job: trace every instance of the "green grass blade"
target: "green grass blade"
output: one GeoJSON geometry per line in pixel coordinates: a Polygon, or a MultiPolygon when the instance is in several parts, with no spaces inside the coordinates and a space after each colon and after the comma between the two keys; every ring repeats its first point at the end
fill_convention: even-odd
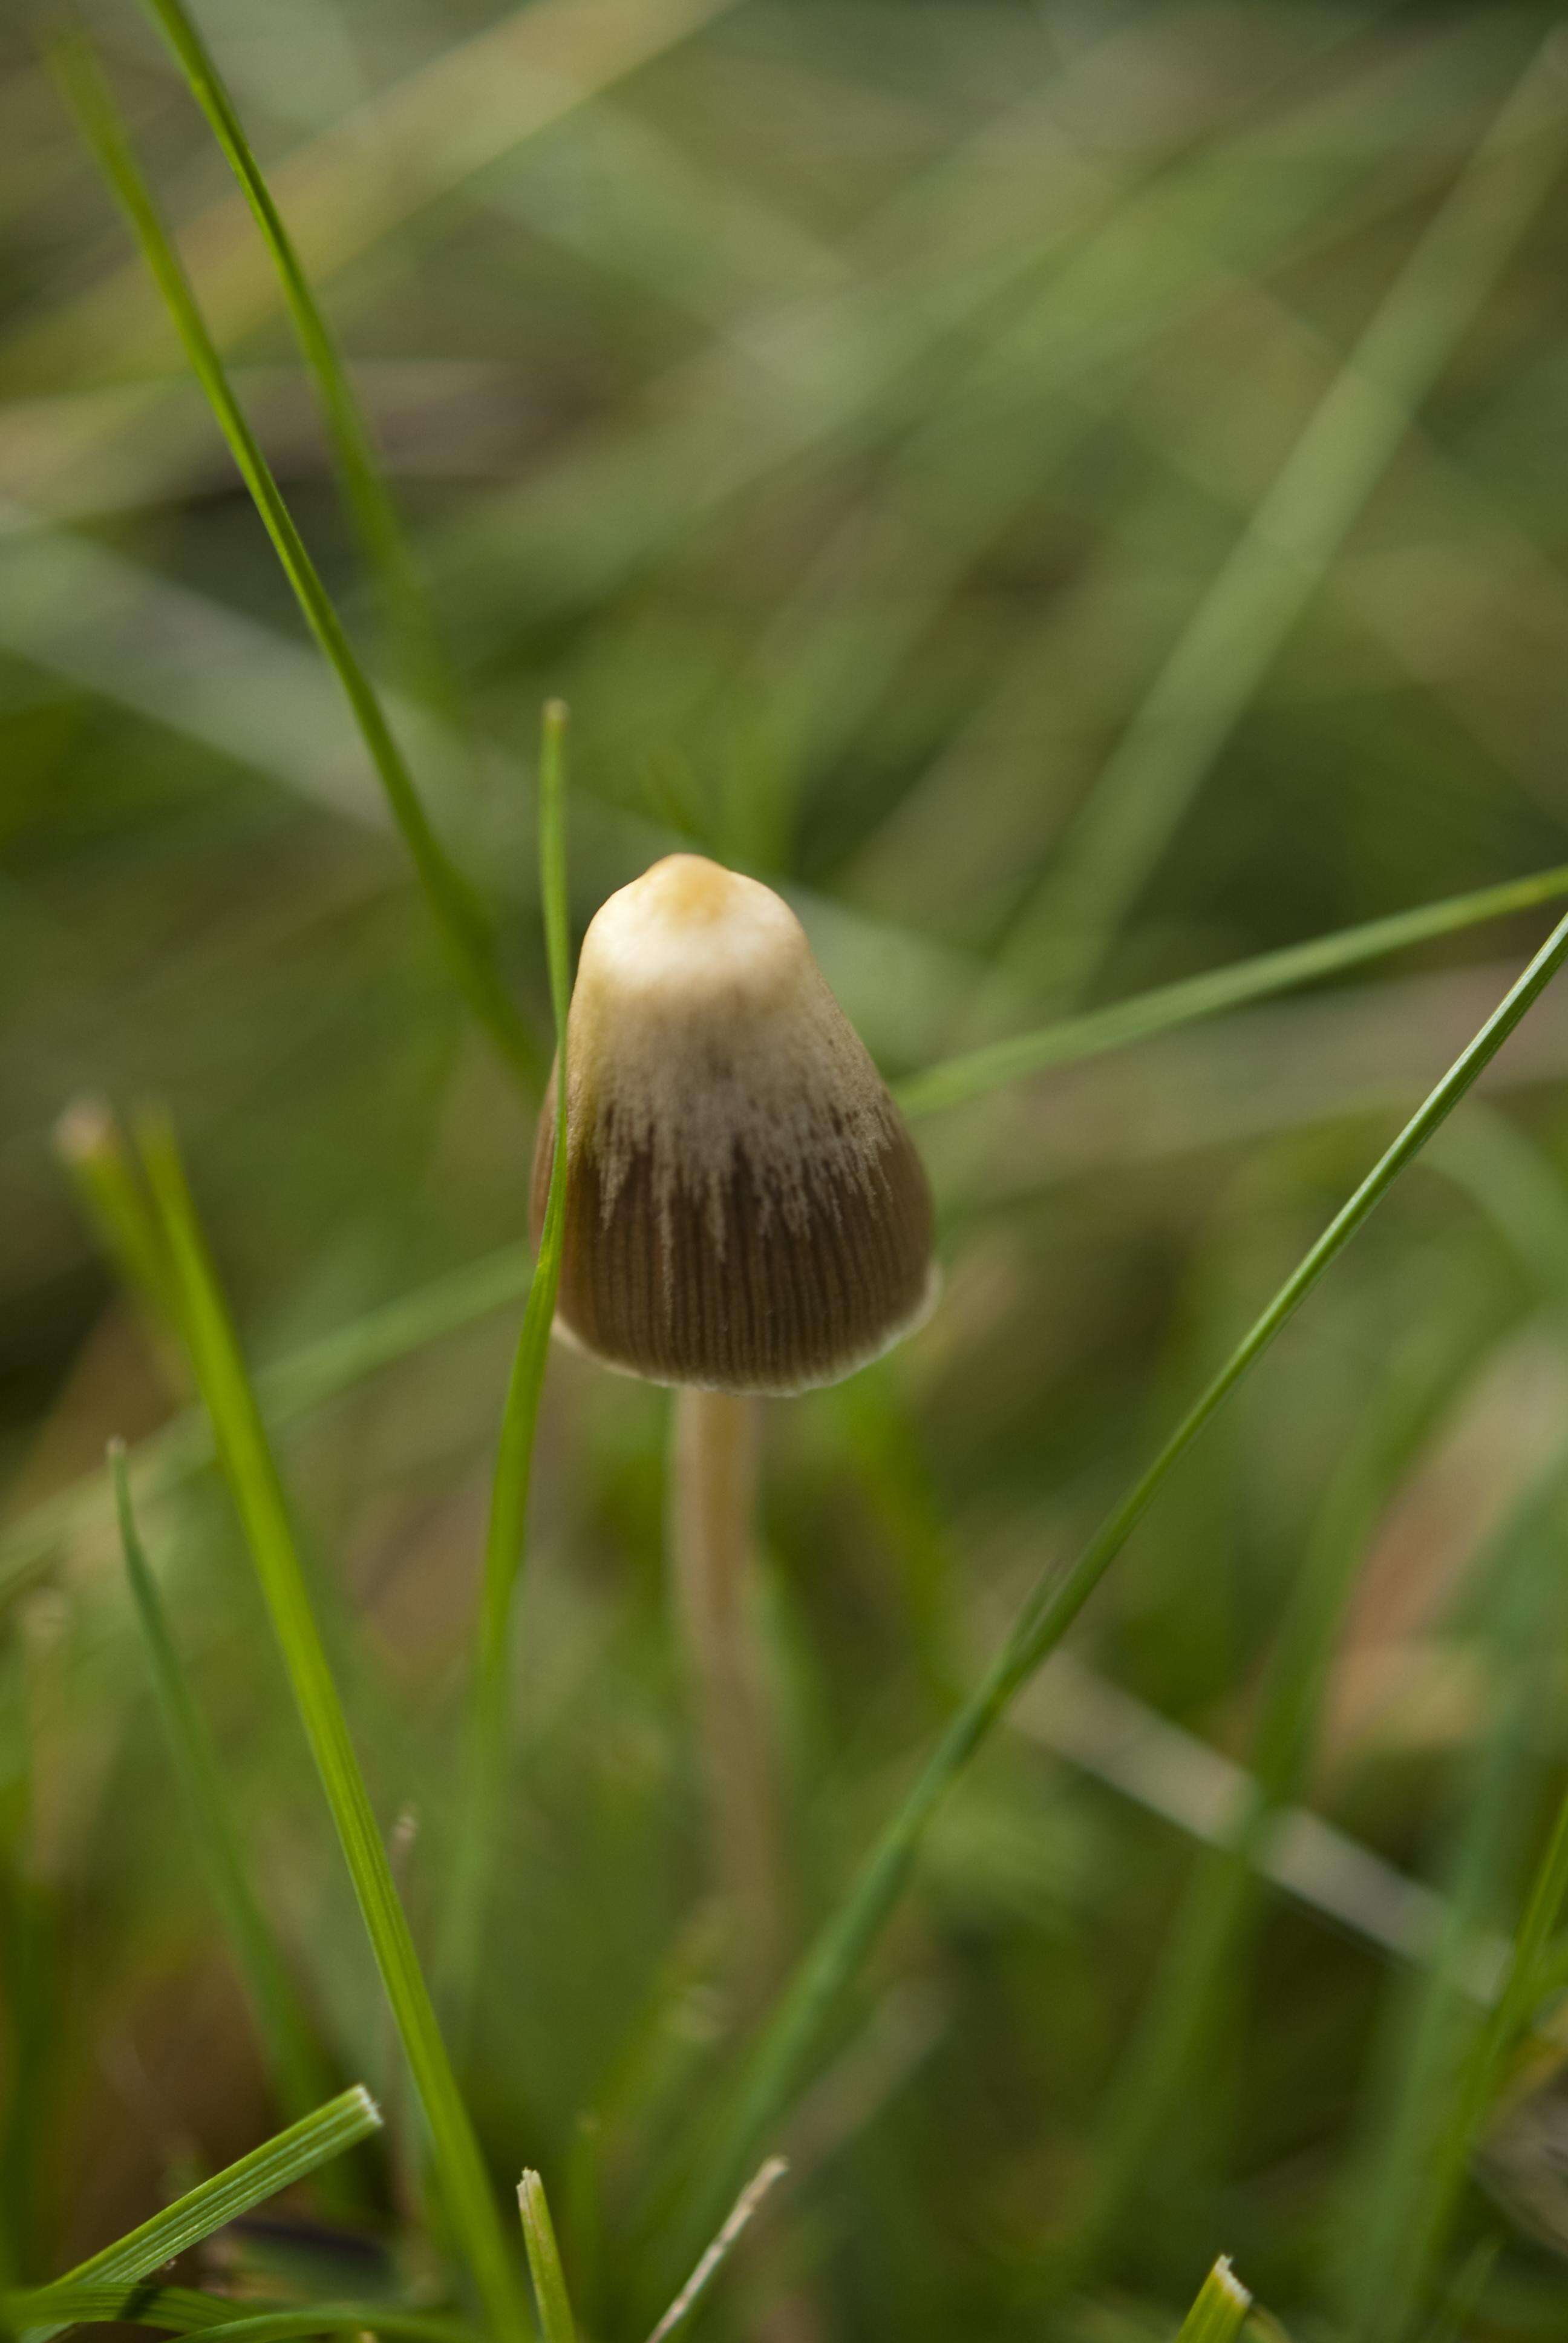
{"type": "Polygon", "coordinates": [[[1233,1390],[1291,1320],[1334,1260],[1477,1079],[1568,957],[1568,920],[1563,921],[1293,1272],[1070,1569],[1042,1576],[982,1682],[956,1714],[920,1775],[803,1962],[742,2076],[689,2215],[689,2229],[705,2236],[802,2077],[830,2015],[898,1900],[927,1828],[947,1795],[1025,1682],[1060,1640],[1173,1471],[1233,1390]]]}
{"type": "Polygon", "coordinates": [[[1180,2330],[1176,2343],[1231,2343],[1247,2320],[1251,2306],[1251,2296],[1234,2276],[1228,2258],[1222,2257],[1215,2261],[1180,2330]]]}
{"type": "Polygon", "coordinates": [[[183,0],[145,0],[205,114],[246,197],[278,276],[297,337],[317,388],[342,491],[368,565],[380,584],[387,615],[417,671],[441,701],[453,698],[434,615],[414,561],[367,421],[335,335],[317,301],[226,84],[183,0]]]}
{"type": "Polygon", "coordinates": [[[1542,1951],[1563,1888],[1568,1841],[1561,1814],[1538,1866],[1505,1974],[1478,2029],[1462,1981],[1505,1877],[1517,1825],[1537,1778],[1539,1720],[1555,1700],[1553,1656],[1560,1604],[1562,1536],[1568,1487],[1568,1452],[1560,1450],[1515,1506],[1494,1543],[1480,1614],[1492,1691],[1488,1727],[1463,1754],[1443,1926],[1432,1965],[1398,1993],[1366,2095],[1376,2117],[1342,2190],[1334,2282],[1347,2333],[1392,2343],[1414,2331],[1430,2277],[1438,2266],[1472,2147],[1507,2056],[1528,2024],[1543,1982],[1542,1951]]]}
{"type": "Polygon", "coordinates": [[[532,2169],[525,2171],[518,2191],[520,2219],[534,2287],[544,2343],[577,2343],[577,2332],[554,2229],[541,2177],[532,2169]]]}
{"type": "Polygon", "coordinates": [[[362,2087],[356,2086],[202,2183],[129,2234],[73,2268],[60,2284],[134,2280],[146,2275],[377,2131],[382,2121],[375,2104],[362,2087]]]}
{"type": "Polygon", "coordinates": [[[149,2327],[166,2332],[246,2338],[246,2343],[282,2343],[282,2338],[327,2332],[367,2331],[409,2338],[409,2343],[481,2343],[476,2330],[458,2319],[402,2309],[384,2302],[331,2301],[248,2310],[237,2315],[235,2299],[174,2286],[61,2282],[52,2287],[0,2297],[0,2314],[12,2332],[31,2332],[69,2325],[111,2322],[149,2327]]]}
{"type": "Polygon", "coordinates": [[[1111,1051],[1214,1015],[1330,977],[1411,947],[1568,897],[1568,866],[1560,865],[1523,878],[1406,910],[1200,974],[945,1061],[909,1078],[895,1088],[902,1110],[911,1117],[937,1112],[1045,1070],[1111,1051]]]}
{"type": "Polygon", "coordinates": [[[1561,168],[1568,136],[1568,111],[1553,30],[1508,96],[1331,386],[1168,658],[1101,772],[1044,884],[1016,919],[1001,956],[1006,971],[1070,994],[1091,973],[1110,937],[1141,891],[1211,767],[1394,456],[1420,404],[1430,393],[1561,168]]]}
{"type": "Polygon", "coordinates": [[[246,1534],[298,1709],[428,2126],[445,2210],[466,2254],[497,2336],[515,2343],[529,2333],[520,2287],[469,2117],[460,2097],[313,1612],[282,1484],[232,1324],[198,1223],[171,1135],[160,1124],[143,1131],[142,1155],[179,1286],[182,1322],[196,1382],[213,1423],[218,1453],[246,1534]]]}
{"type": "Polygon", "coordinates": [[[319,2104],[330,2082],[287,1969],[250,1886],[228,1810],[210,1736],[194,1697],[133,1513],[123,1443],[115,1443],[111,1460],[124,1559],[146,1648],[164,1732],[190,1819],[192,1834],[234,1950],[285,2108],[301,2111],[319,2104]]]}
{"type": "Polygon", "coordinates": [[[514,1624],[525,1558],[533,1454],[563,1250],[567,1164],[565,1051],[569,990],[569,922],[565,841],[565,707],[554,701],[546,709],[539,776],[539,867],[557,1046],[554,1101],[556,1144],[540,1242],[510,1373],[499,1433],[486,1541],[472,1699],[467,1795],[460,1822],[445,1959],[459,2024],[466,2026],[473,1992],[509,1739],[509,1690],[514,1624]]]}
{"type": "Polygon", "coordinates": [[[538,1071],[535,1046],[499,975],[492,921],[476,892],[450,860],[434,830],[387,717],[229,383],[219,352],[131,148],[104,79],[85,43],[70,39],[55,47],[56,68],[93,153],[131,226],[310,629],[337,675],[403,838],[453,970],[471,1007],[510,1066],[531,1091],[538,1071]]]}
{"type": "Polygon", "coordinates": [[[97,1100],[81,1099],[67,1110],[55,1126],[56,1151],[68,1171],[85,1215],[108,1258],[161,1331],[166,1328],[174,1305],[168,1265],[162,1250],[156,1225],[137,1185],[124,1139],[108,1107],[97,1100]]]}

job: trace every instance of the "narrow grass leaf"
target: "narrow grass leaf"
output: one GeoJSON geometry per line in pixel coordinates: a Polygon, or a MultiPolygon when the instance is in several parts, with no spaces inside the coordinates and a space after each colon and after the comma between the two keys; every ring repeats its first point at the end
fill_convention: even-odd
{"type": "Polygon", "coordinates": [[[577,2343],[577,2331],[568,2297],[561,2260],[542,2180],[537,2170],[525,2170],[518,2192],[520,2219],[533,2282],[544,2343],[577,2343]]]}
{"type": "Polygon", "coordinates": [[[176,2286],[61,2282],[52,2287],[0,2297],[0,2314],[12,2332],[31,2332],[69,2325],[109,2322],[149,2327],[169,2333],[196,2333],[260,2343],[327,2332],[368,2332],[409,2338],[409,2343],[482,2343],[475,2328],[455,2318],[398,2308],[379,2299],[370,2302],[328,2301],[247,2309],[237,2316],[236,2300],[176,2286]]]}
{"type": "Polygon", "coordinates": [[[566,709],[552,701],[545,710],[538,789],[539,870],[558,1053],[553,1095],[556,1144],[540,1242],[508,1381],[498,1440],[486,1540],[472,1701],[467,1794],[459,1833],[444,1961],[460,2026],[467,2026],[475,1986],[486,1899],[509,1740],[512,1631],[525,1556],[533,1455],[563,1250],[567,1161],[566,1037],[570,983],[564,802],[566,709]]]}
{"type": "Polygon", "coordinates": [[[364,2087],[356,2086],[189,2191],[132,2232],[75,2266],[60,2282],[61,2286],[134,2280],[147,2275],[379,2129],[382,2117],[364,2087]]]}
{"type": "Polygon", "coordinates": [[[1251,2296],[1233,2274],[1228,2257],[1217,2258],[1179,2332],[1176,2343],[1231,2343],[1240,2333],[1251,2309],[1251,2296]]]}
{"type": "Polygon", "coordinates": [[[680,2235],[706,2234],[767,2133],[797,2087],[833,2011],[900,1897],[928,1827],[950,1790],[1020,1689],[1067,1631],[1178,1464],[1234,1389],[1288,1323],[1342,1251],[1487,1066],[1568,957],[1568,919],[1560,923],[1493,1012],[1288,1278],[1151,1461],[1069,1569],[1043,1574],[983,1680],[954,1715],[921,1773],[799,1967],[743,2072],[680,2235]]]}
{"type": "Polygon", "coordinates": [[[56,1151],[70,1175],[84,1211],[107,1257],[161,1331],[166,1331],[175,1304],[169,1272],[154,1221],[140,1191],[123,1137],[108,1107],[96,1099],[81,1099],[66,1111],[55,1128],[56,1151]]]}
{"type": "Polygon", "coordinates": [[[1339,551],[1407,431],[1561,169],[1568,131],[1568,100],[1555,27],[1503,103],[1443,203],[1382,301],[1163,665],[1100,776],[1050,875],[1016,920],[1001,956],[1005,971],[1070,994],[1093,970],[1109,939],[1142,889],[1214,761],[1339,551]]]}
{"type": "Polygon", "coordinates": [[[894,1085],[903,1112],[912,1116],[938,1112],[1048,1069],[1116,1051],[1182,1026],[1348,970],[1385,956],[1568,896],[1568,866],[1560,865],[1523,878],[1406,910],[1200,974],[945,1061],[894,1085]]]}
{"type": "Polygon", "coordinates": [[[460,2096],[314,1614],[286,1502],[235,1332],[196,1215],[172,1137],[166,1125],[148,1123],[142,1131],[141,1152],[177,1279],[184,1330],[198,1388],[212,1421],[218,1454],[244,1528],[291,1685],[428,2127],[446,2214],[467,2257],[498,2338],[517,2343],[529,2332],[521,2289],[469,2117],[460,2096]]]}
{"type": "Polygon", "coordinates": [[[277,274],[293,327],[321,404],[340,488],[368,564],[381,588],[387,611],[417,673],[437,699],[449,703],[454,696],[430,603],[419,577],[368,426],[337,341],[312,287],[226,84],[183,0],[143,0],[148,13],[159,26],[240,186],[277,274]]]}
{"type": "Polygon", "coordinates": [[[305,618],[338,679],[417,873],[454,972],[472,1009],[530,1094],[538,1071],[535,1046],[500,977],[490,915],[438,840],[377,696],[299,533],[257,439],[230,387],[221,357],[132,150],[105,81],[85,43],[70,38],[54,50],[59,76],[104,176],[122,206],[305,618]]]}
{"type": "Polygon", "coordinates": [[[191,1831],[247,1991],[283,2106],[301,2111],[319,2104],[329,2078],[286,1967],[247,1878],[209,1734],[196,1701],[134,1518],[123,1443],[116,1442],[110,1452],[124,1560],[148,1660],[160,1720],[189,1816],[191,1831]]]}
{"type": "Polygon", "coordinates": [[[789,2167],[784,2157],[769,2157],[741,2192],[711,2243],[706,2247],[687,2281],[653,2329],[648,2343],[663,2343],[685,2321],[775,2184],[787,2173],[789,2167]]]}

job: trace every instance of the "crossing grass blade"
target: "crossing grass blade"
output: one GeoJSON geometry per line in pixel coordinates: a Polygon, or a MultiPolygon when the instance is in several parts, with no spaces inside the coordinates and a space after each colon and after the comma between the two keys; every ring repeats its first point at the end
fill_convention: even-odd
{"type": "Polygon", "coordinates": [[[564,1235],[567,1155],[566,1033],[570,986],[568,915],[565,835],[565,706],[554,701],[545,710],[538,790],[539,867],[557,1046],[557,1069],[553,1091],[556,1144],[540,1242],[510,1373],[498,1439],[486,1539],[472,1700],[467,1795],[460,1823],[451,1901],[450,1931],[444,1961],[459,2024],[466,2026],[475,1984],[485,1905],[509,1740],[511,1663],[518,1598],[524,1566],[533,1453],[559,1277],[564,1235]]]}
{"type": "Polygon", "coordinates": [[[1484,1024],[1289,1277],[1141,1474],[1068,1571],[1049,1571],[1037,1584],[983,1680],[953,1717],[921,1773],[799,1967],[749,2061],[720,2123],[688,2211],[674,2226],[679,2243],[705,2237],[802,2078],[829,2018],[900,1896],[926,1831],[948,1795],[1021,1687],[1064,1635],[1176,1466],[1390,1189],[1442,1125],[1568,958],[1568,919],[1558,926],[1484,1024]]]}
{"type": "Polygon", "coordinates": [[[111,1446],[111,1465],[126,1569],[143,1636],[163,1729],[190,1821],[191,1831],[246,1986],[283,2106],[302,2110],[320,2104],[327,2080],[323,2060],[283,1958],[246,1876],[209,1735],[196,1701],[132,1512],[123,1443],[111,1446]]]}
{"type": "Polygon", "coordinates": [[[337,340],[317,300],[225,82],[183,0],[143,0],[149,15],[158,25],[239,183],[276,268],[292,323],[322,407],[338,480],[367,562],[381,588],[387,614],[408,657],[409,665],[436,699],[450,704],[454,696],[433,613],[337,340]]]}
{"type": "Polygon", "coordinates": [[[1198,975],[952,1058],[908,1078],[895,1088],[901,1108],[910,1117],[938,1112],[1051,1068],[1116,1051],[1186,1025],[1343,972],[1409,948],[1568,897],[1568,866],[1558,865],[1526,877],[1392,915],[1198,975]]]}
{"type": "Polygon", "coordinates": [[[506,2241],[473,2127],[460,2096],[313,1611],[286,1498],[238,1343],[192,1203],[172,1135],[165,1123],[148,1119],[140,1130],[140,1151],[179,1292],[181,1323],[196,1381],[212,1422],[219,1458],[244,1529],[296,1700],[427,2124],[444,2210],[467,2260],[495,2333],[505,2343],[521,2343],[530,2331],[518,2271],[506,2241]]]}
{"type": "Polygon", "coordinates": [[[544,2343],[577,2343],[577,2331],[552,2220],[540,2175],[530,2169],[524,2172],[518,2192],[520,2219],[532,2278],[544,2343]]]}
{"type": "Polygon", "coordinates": [[[382,2117],[367,2090],[357,2085],[189,2191],[129,2234],[74,2267],[58,2283],[62,2286],[123,2284],[146,2276],[378,2130],[382,2117]]]}
{"type": "Polygon", "coordinates": [[[337,678],[409,855],[453,972],[476,1016],[530,1096],[538,1075],[538,1052],[499,973],[493,925],[485,906],[436,835],[396,736],[229,382],[220,354],[126,135],[107,85],[85,41],[74,37],[57,42],[52,54],[59,79],[104,176],[124,210],[307,624],[337,678]]]}
{"type": "Polygon", "coordinates": [[[1234,2276],[1228,2258],[1221,2257],[1215,2262],[1180,2330],[1176,2343],[1231,2343],[1246,2322],[1251,2308],[1251,2296],[1234,2276]]]}

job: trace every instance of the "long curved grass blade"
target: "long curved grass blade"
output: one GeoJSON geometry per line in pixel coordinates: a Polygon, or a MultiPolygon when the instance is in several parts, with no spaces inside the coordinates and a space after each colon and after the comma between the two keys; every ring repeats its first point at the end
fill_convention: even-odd
{"type": "Polygon", "coordinates": [[[320,2103],[327,2082],[325,2065],[283,1958],[251,1888],[236,1838],[210,1735],[195,1699],[134,1517],[122,1443],[115,1443],[110,1459],[126,1569],[140,1625],[166,1739],[187,1810],[194,1839],[231,1944],[285,2108],[308,2108],[320,2103]]]}
{"type": "Polygon", "coordinates": [[[54,2286],[0,2297],[0,2315],[12,2331],[32,2333],[69,2325],[111,2322],[149,2327],[164,2332],[245,2338],[245,2343],[283,2343],[283,2338],[334,2332],[375,2332],[408,2339],[407,2343],[481,2343],[476,2329],[455,2318],[402,2309],[387,2303],[332,2301],[247,2309],[237,2316],[236,2300],[181,2287],[60,2281],[54,2286]]]}
{"type": "Polygon", "coordinates": [[[445,2211],[467,2258],[495,2333],[505,2343],[524,2343],[529,2328],[517,2269],[508,2247],[470,2117],[462,2101],[315,1618],[281,1479],[169,1131],[149,1121],[140,1132],[142,1158],[177,1282],[182,1330],[307,1735],[428,2126],[445,2211]]]}
{"type": "Polygon", "coordinates": [[[1213,2265],[1178,2335],[1177,2343],[1231,2343],[1240,2333],[1251,2309],[1251,2296],[1235,2277],[1228,2257],[1221,2257],[1213,2265]]]}
{"type": "Polygon", "coordinates": [[[408,852],[453,971],[470,1006],[516,1074],[531,1091],[538,1071],[535,1046],[499,974],[492,922],[479,898],[438,840],[383,708],[300,535],[260,446],[229,384],[224,364],[91,52],[82,41],[75,38],[55,46],[55,65],[88,144],[134,232],[307,624],[337,677],[408,852]]]}
{"type": "Polygon", "coordinates": [[[1559,865],[1523,878],[1417,907],[1197,975],[945,1061],[894,1086],[900,1107],[910,1117],[937,1112],[1045,1070],[1121,1049],[1167,1031],[1316,981],[1424,942],[1568,897],[1568,865],[1559,865]]]}
{"type": "Polygon", "coordinates": [[[1027,974],[1066,994],[1078,989],[1142,888],[1211,768],[1345,539],[1560,169],[1568,142],[1568,110],[1554,27],[1503,103],[1450,192],[1363,331],[1163,665],[1100,776],[1045,882],[1015,920],[1001,960],[1014,980],[1027,974]]]}
{"type": "Polygon", "coordinates": [[[311,287],[293,240],[250,144],[229,91],[183,0],[143,0],[159,26],[241,186],[278,277],[297,337],[317,390],[342,492],[369,566],[380,585],[387,613],[414,668],[439,702],[454,697],[430,602],[415,563],[369,428],[335,335],[311,287]]]}
{"type": "Polygon", "coordinates": [[[898,1901],[927,1829],[949,1793],[1020,1689],[1065,1634],[1178,1464],[1241,1381],[1274,1341],[1379,1202],[1447,1118],[1568,958],[1568,923],[1565,918],[1290,1276],[1071,1566],[1042,1575],[980,1684],[954,1715],[930,1759],[799,1967],[740,2078],[680,2236],[705,2235],[801,2079],[829,2017],[898,1901]]]}
{"type": "Polygon", "coordinates": [[[60,2286],[132,2281],[146,2275],[377,2131],[382,2123],[378,2109],[363,2087],[356,2086],[202,2183],[127,2235],[75,2266],[60,2282],[60,2286]]]}
{"type": "Polygon", "coordinates": [[[524,1565],[533,1453],[563,1250],[567,1162],[565,1057],[569,987],[569,943],[565,835],[565,706],[552,701],[545,713],[539,777],[539,869],[557,1042],[554,1101],[556,1146],[539,1246],[509,1376],[498,1440],[486,1540],[473,1687],[467,1795],[460,1821],[445,1962],[460,2025],[466,2024],[472,1995],[509,1735],[511,1651],[519,1586],[524,1565]]]}

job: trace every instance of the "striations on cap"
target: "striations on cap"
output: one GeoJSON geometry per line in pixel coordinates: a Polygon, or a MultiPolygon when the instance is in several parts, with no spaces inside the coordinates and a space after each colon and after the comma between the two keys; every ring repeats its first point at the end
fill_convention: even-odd
{"type": "MultiPolygon", "coordinates": [[[[795,915],[769,888],[692,854],[668,856],[603,905],[585,936],[568,1022],[568,1193],[557,1327],[607,1363],[656,1381],[731,1392],[790,1393],[836,1380],[879,1354],[921,1319],[934,1296],[930,1187],[907,1129],[867,1051],[829,990],[795,915]]],[[[532,1220],[537,1242],[554,1154],[555,1113],[546,1105],[533,1168],[532,1220]]]]}

